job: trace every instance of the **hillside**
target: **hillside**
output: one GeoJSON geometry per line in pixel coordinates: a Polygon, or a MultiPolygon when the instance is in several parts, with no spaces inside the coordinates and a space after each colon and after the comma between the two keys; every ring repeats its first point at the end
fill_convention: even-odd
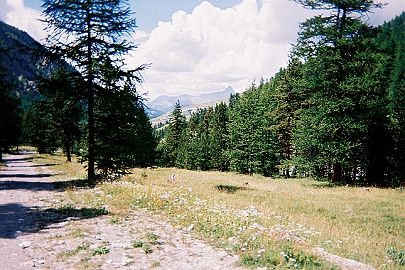
{"type": "Polygon", "coordinates": [[[152,119],[158,118],[163,120],[155,120],[154,122],[159,121],[157,122],[164,121],[167,117],[168,113],[172,111],[176,102],[179,101],[184,111],[193,111],[197,108],[201,108],[209,106],[221,101],[227,101],[231,94],[235,93],[232,87],[228,86],[227,88],[222,91],[215,92],[211,93],[194,96],[187,94],[175,96],[171,96],[163,95],[158,97],[152,101],[147,104],[149,117],[152,119]]]}
{"type": "Polygon", "coordinates": [[[38,52],[43,51],[44,47],[37,41],[25,32],[20,30],[1,21],[0,22],[0,60],[2,66],[6,71],[8,81],[15,83],[18,86],[17,91],[21,94],[26,95],[30,95],[30,92],[34,90],[35,81],[40,73],[47,73],[55,68],[55,63],[51,63],[43,60],[42,58],[38,56],[38,52]]]}

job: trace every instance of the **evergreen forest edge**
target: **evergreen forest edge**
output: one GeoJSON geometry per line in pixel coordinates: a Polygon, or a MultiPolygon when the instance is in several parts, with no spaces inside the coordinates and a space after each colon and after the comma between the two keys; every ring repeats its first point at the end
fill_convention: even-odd
{"type": "MultiPolygon", "coordinates": [[[[140,73],[146,66],[130,71],[122,70],[122,56],[133,47],[124,39],[114,39],[132,31],[135,25],[130,19],[131,12],[120,2],[111,12],[121,12],[125,21],[115,22],[120,25],[96,45],[93,38],[80,43],[98,49],[89,59],[89,50],[78,57],[71,54],[73,48],[83,53],[74,43],[69,49],[51,41],[45,58],[64,59],[79,66],[80,73],[66,68],[57,68],[50,76],[43,76],[37,83],[38,94],[28,100],[16,95],[4,69],[0,70],[1,97],[0,150],[23,143],[34,145],[40,153],[51,153],[62,147],[69,161],[73,152],[86,161],[93,159],[97,171],[104,180],[127,173],[131,167],[162,166],[174,166],[185,169],[232,171],[245,174],[280,175],[285,177],[306,176],[327,179],[335,184],[368,185],[386,187],[404,186],[405,177],[405,12],[375,29],[361,21],[362,16],[372,8],[380,8],[372,1],[296,1],[311,9],[322,9],[330,12],[325,16],[315,16],[302,23],[299,37],[290,54],[288,67],[282,69],[271,79],[254,82],[244,93],[232,95],[228,104],[223,103],[199,110],[186,120],[181,111],[181,105],[177,102],[167,127],[153,129],[146,115],[142,98],[135,89],[142,80],[140,73]],[[89,133],[90,117],[94,131],[89,133]],[[89,105],[94,113],[89,116],[89,105]]],[[[43,1],[49,8],[60,1],[43,1]]],[[[91,11],[85,4],[82,11],[91,11]]]]}

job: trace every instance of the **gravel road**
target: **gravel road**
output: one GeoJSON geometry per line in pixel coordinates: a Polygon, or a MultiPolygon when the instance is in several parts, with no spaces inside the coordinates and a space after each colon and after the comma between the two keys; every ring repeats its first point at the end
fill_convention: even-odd
{"type": "MultiPolygon", "coordinates": [[[[55,206],[64,204],[64,191],[54,189],[51,167],[38,165],[33,162],[30,154],[10,155],[5,158],[6,166],[0,173],[0,270],[29,269],[189,269],[242,269],[237,266],[238,257],[229,254],[225,251],[210,246],[200,240],[196,239],[186,230],[170,226],[162,217],[143,210],[135,210],[118,222],[112,222],[112,216],[98,213],[95,209],[74,208],[62,213],[55,206]]],[[[93,189],[84,189],[77,192],[98,192],[93,189]]]]}

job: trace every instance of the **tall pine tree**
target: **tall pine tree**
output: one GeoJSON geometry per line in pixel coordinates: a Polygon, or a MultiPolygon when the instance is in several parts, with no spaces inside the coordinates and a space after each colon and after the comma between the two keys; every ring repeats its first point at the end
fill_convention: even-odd
{"type": "Polygon", "coordinates": [[[47,37],[48,49],[58,57],[65,59],[74,65],[78,70],[84,74],[86,83],[87,118],[88,124],[87,132],[88,144],[88,151],[87,155],[88,163],[88,178],[90,181],[95,179],[95,122],[94,111],[95,101],[100,94],[98,90],[97,85],[101,79],[101,72],[97,64],[103,63],[109,59],[114,66],[118,67],[122,66],[123,60],[123,56],[134,47],[127,40],[134,29],[136,25],[129,8],[128,1],[122,0],[44,0],[43,6],[44,10],[44,20],[48,25],[46,30],[50,33],[47,37]]]}
{"type": "Polygon", "coordinates": [[[386,133],[385,104],[385,94],[379,79],[378,64],[380,57],[372,43],[372,38],[375,34],[375,30],[360,20],[361,16],[375,7],[380,6],[371,0],[310,0],[298,0],[301,4],[311,9],[327,10],[329,14],[316,16],[302,23],[298,41],[294,50],[295,56],[305,61],[304,80],[305,95],[308,97],[302,110],[295,135],[295,143],[297,147],[297,153],[308,167],[318,175],[327,176],[335,182],[350,182],[361,179],[370,184],[382,184],[384,180],[385,164],[384,142],[386,133]]]}
{"type": "Polygon", "coordinates": [[[180,147],[181,147],[181,140],[183,132],[186,127],[186,120],[183,114],[181,107],[180,101],[177,101],[173,110],[170,116],[169,125],[167,129],[165,138],[160,142],[159,149],[161,153],[161,159],[160,163],[165,166],[174,166],[178,165],[177,161],[180,147]]]}

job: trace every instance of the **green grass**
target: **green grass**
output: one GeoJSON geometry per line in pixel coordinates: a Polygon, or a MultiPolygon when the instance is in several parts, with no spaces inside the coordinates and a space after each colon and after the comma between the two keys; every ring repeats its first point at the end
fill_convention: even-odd
{"type": "Polygon", "coordinates": [[[76,247],[76,248],[72,250],[66,251],[60,254],[59,256],[63,258],[68,257],[74,256],[83,251],[87,251],[89,247],[89,244],[87,243],[81,243],[81,244],[76,247]]]}
{"type": "Polygon", "coordinates": [[[140,240],[139,240],[132,242],[132,246],[135,248],[140,248],[146,253],[144,254],[149,254],[153,252],[152,248],[151,243],[140,240]]]}
{"type": "MultiPolygon", "coordinates": [[[[328,183],[315,181],[311,179],[273,179],[260,176],[248,176],[231,173],[213,172],[198,172],[168,168],[150,170],[134,169],[133,174],[113,183],[100,184],[96,187],[104,192],[101,196],[90,192],[85,196],[74,189],[68,190],[67,195],[74,204],[96,208],[108,203],[110,212],[118,216],[128,214],[130,209],[145,208],[167,216],[172,224],[186,228],[193,224],[192,233],[212,244],[221,247],[232,253],[240,255],[241,264],[250,267],[266,266],[276,268],[332,269],[332,267],[313,255],[311,249],[317,245],[331,253],[370,264],[379,269],[404,269],[403,261],[405,246],[405,189],[382,189],[372,188],[368,190],[361,188],[341,186],[335,187],[328,183]],[[166,181],[173,174],[178,175],[175,182],[166,181]]],[[[72,175],[76,172],[83,173],[75,167],[65,175],[72,175]]],[[[143,243],[149,243],[147,239],[143,243]]]]}
{"type": "Polygon", "coordinates": [[[160,243],[158,241],[160,237],[156,234],[153,232],[147,232],[143,240],[137,240],[132,243],[132,246],[135,248],[140,248],[146,253],[144,254],[149,254],[153,252],[152,247],[152,246],[160,243]]]}
{"type": "Polygon", "coordinates": [[[92,251],[91,255],[94,256],[100,255],[104,255],[110,252],[109,248],[104,246],[99,246],[101,247],[98,247],[92,251]]]}

